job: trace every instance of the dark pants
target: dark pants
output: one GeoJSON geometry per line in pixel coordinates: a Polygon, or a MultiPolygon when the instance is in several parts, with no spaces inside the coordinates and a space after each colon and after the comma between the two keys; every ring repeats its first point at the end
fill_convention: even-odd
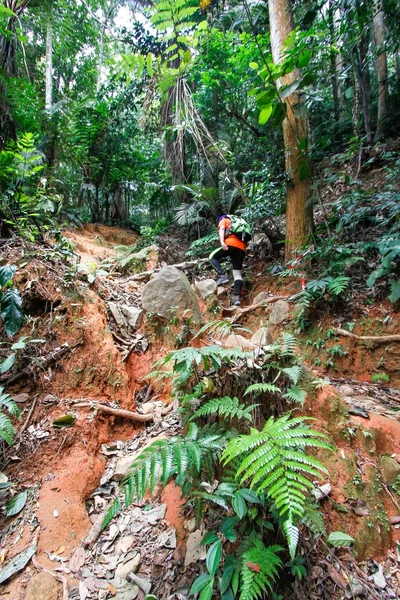
{"type": "Polygon", "coordinates": [[[218,248],[211,253],[209,257],[211,263],[214,268],[221,276],[225,273],[221,266],[220,261],[230,258],[232,263],[234,282],[234,294],[239,296],[243,286],[243,282],[241,272],[242,267],[245,256],[245,251],[232,246],[228,246],[228,249],[218,248]]]}

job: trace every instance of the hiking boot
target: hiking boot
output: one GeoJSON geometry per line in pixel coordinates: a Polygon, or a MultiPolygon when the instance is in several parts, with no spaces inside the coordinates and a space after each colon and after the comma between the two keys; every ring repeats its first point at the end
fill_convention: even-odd
{"type": "Polygon", "coordinates": [[[238,295],[234,295],[232,298],[232,302],[231,302],[233,306],[240,306],[240,297],[238,295]]]}
{"type": "Polygon", "coordinates": [[[229,278],[227,275],[223,274],[221,274],[216,281],[217,286],[223,285],[224,284],[229,283],[229,278]]]}

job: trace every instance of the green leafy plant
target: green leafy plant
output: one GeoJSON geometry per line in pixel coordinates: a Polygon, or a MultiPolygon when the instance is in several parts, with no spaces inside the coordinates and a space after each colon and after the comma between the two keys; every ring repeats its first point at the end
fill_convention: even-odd
{"type": "Polygon", "coordinates": [[[399,270],[400,248],[400,235],[393,235],[385,236],[379,241],[374,244],[381,256],[381,263],[380,267],[372,272],[367,281],[368,287],[373,287],[377,280],[377,279],[390,276],[389,280],[391,291],[389,299],[392,303],[396,303],[400,298],[400,275],[399,270]]]}
{"type": "Polygon", "coordinates": [[[244,404],[240,404],[238,398],[232,398],[225,396],[226,397],[212,399],[204,404],[195,412],[191,418],[193,420],[202,417],[213,415],[217,415],[226,419],[232,420],[233,419],[243,419],[248,421],[252,421],[252,411],[260,405],[256,404],[248,406],[244,404]]]}
{"type": "Polygon", "coordinates": [[[3,411],[6,410],[12,417],[20,418],[20,411],[17,405],[8,393],[5,392],[3,387],[0,387],[0,438],[2,439],[10,445],[13,443],[15,435],[15,428],[10,417],[3,411]]]}
{"type": "Polygon", "coordinates": [[[298,541],[298,531],[297,522],[303,515],[307,492],[314,486],[306,476],[320,477],[322,473],[328,472],[320,461],[304,452],[308,448],[319,448],[330,449],[325,435],[309,428],[304,424],[311,419],[304,417],[290,418],[289,414],[275,420],[271,417],[260,432],[254,429],[247,435],[242,435],[230,441],[222,456],[224,465],[237,458],[243,459],[236,473],[242,483],[250,479],[250,489],[254,488],[258,491],[265,491],[283,519],[283,527],[288,543],[291,557],[294,557],[298,541]]]}
{"type": "Polygon", "coordinates": [[[1,315],[4,322],[7,335],[12,338],[20,329],[23,321],[22,302],[21,296],[18,290],[12,287],[12,279],[17,269],[15,265],[6,264],[8,265],[0,267],[0,299],[1,315]]]}

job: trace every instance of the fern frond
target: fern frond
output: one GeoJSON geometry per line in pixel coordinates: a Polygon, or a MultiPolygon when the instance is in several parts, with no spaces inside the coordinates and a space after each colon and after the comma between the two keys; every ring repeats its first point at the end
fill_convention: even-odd
{"type": "Polygon", "coordinates": [[[307,494],[313,485],[308,477],[319,477],[327,471],[323,464],[316,458],[305,453],[308,448],[320,448],[331,449],[324,434],[313,430],[303,424],[311,419],[307,417],[291,417],[289,413],[275,420],[272,416],[266,423],[262,431],[251,429],[250,434],[240,436],[230,441],[222,456],[222,460],[226,464],[238,457],[243,457],[237,472],[241,484],[246,480],[250,480],[250,489],[254,487],[258,491],[264,491],[280,514],[285,519],[284,528],[291,556],[294,556],[298,538],[296,522],[302,517],[307,494]]]}
{"type": "Polygon", "coordinates": [[[304,510],[302,519],[302,523],[309,529],[314,536],[326,535],[326,530],[324,520],[322,514],[318,505],[312,500],[308,499],[304,506],[304,510]]]}
{"type": "Polygon", "coordinates": [[[103,530],[118,513],[120,509],[120,501],[118,497],[116,497],[107,511],[106,515],[104,517],[102,524],[102,528],[103,530]]]}
{"type": "Polygon", "coordinates": [[[291,388],[287,389],[286,393],[282,396],[293,402],[297,402],[303,406],[305,402],[307,396],[307,392],[299,386],[294,384],[291,388]]]}
{"type": "Polygon", "coordinates": [[[244,419],[252,422],[252,417],[251,413],[253,409],[260,405],[258,404],[247,406],[243,404],[240,404],[238,398],[231,398],[226,396],[226,397],[212,399],[198,409],[191,418],[191,420],[201,417],[216,415],[228,419],[244,419]]]}
{"type": "Polygon", "coordinates": [[[293,383],[295,385],[297,384],[302,375],[303,371],[302,367],[298,365],[292,365],[294,366],[282,368],[281,371],[287,375],[287,376],[293,383]]]}
{"type": "Polygon", "coordinates": [[[272,589],[272,584],[278,573],[278,569],[282,567],[282,562],[277,553],[283,550],[280,546],[274,546],[266,547],[260,540],[256,539],[253,546],[243,554],[242,558],[240,600],[255,600],[263,597],[268,591],[272,589]]]}
{"type": "Polygon", "coordinates": [[[294,356],[297,349],[297,341],[295,336],[287,332],[281,334],[280,338],[276,341],[280,344],[281,356],[294,356]]]}
{"type": "Polygon", "coordinates": [[[13,444],[15,433],[15,429],[9,417],[5,414],[0,412],[0,438],[7,442],[10,446],[13,444]]]}
{"type": "Polygon", "coordinates": [[[277,386],[271,383],[257,383],[249,386],[246,390],[244,395],[252,393],[258,395],[269,393],[276,393],[280,394],[282,393],[281,389],[277,386]]]}

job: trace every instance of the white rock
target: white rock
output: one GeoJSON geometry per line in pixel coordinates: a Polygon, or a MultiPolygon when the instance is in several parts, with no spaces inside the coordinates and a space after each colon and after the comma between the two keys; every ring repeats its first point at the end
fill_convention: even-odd
{"type": "Polygon", "coordinates": [[[175,529],[171,529],[173,530],[163,532],[158,536],[158,540],[157,541],[159,546],[162,547],[172,548],[176,548],[177,544],[176,533],[175,529]]]}
{"type": "Polygon", "coordinates": [[[151,581],[137,576],[133,574],[129,574],[129,580],[140,588],[146,595],[150,593],[151,587],[151,581]]]}
{"type": "Polygon", "coordinates": [[[355,396],[356,394],[355,390],[350,386],[345,384],[338,386],[338,391],[344,396],[355,396]]]}
{"type": "Polygon", "coordinates": [[[196,290],[199,295],[204,299],[213,294],[217,291],[217,285],[214,279],[207,279],[197,282],[196,281],[195,288],[196,290]]]}
{"type": "Polygon", "coordinates": [[[150,414],[154,411],[156,406],[154,402],[145,402],[147,403],[143,403],[140,407],[140,410],[142,414],[150,414]]]}
{"type": "Polygon", "coordinates": [[[250,351],[255,349],[256,345],[251,341],[247,339],[240,335],[232,334],[223,339],[223,344],[225,348],[239,348],[245,351],[250,351]]]}
{"type": "Polygon", "coordinates": [[[256,331],[253,335],[251,339],[251,342],[257,346],[261,346],[270,345],[272,342],[272,337],[270,332],[268,328],[267,327],[263,327],[256,331]]]}
{"type": "Polygon", "coordinates": [[[138,329],[141,325],[143,321],[144,311],[141,309],[133,306],[121,305],[121,311],[125,318],[129,327],[134,330],[138,329]]]}
{"type": "Polygon", "coordinates": [[[382,565],[379,565],[378,571],[372,575],[372,578],[374,582],[379,588],[384,589],[386,588],[387,584],[386,580],[383,574],[383,569],[382,565]]]}
{"type": "Polygon", "coordinates": [[[141,560],[141,556],[139,553],[135,553],[135,555],[124,562],[119,563],[115,572],[115,579],[121,581],[126,580],[128,575],[131,573],[136,572],[139,567],[141,560]]]}

